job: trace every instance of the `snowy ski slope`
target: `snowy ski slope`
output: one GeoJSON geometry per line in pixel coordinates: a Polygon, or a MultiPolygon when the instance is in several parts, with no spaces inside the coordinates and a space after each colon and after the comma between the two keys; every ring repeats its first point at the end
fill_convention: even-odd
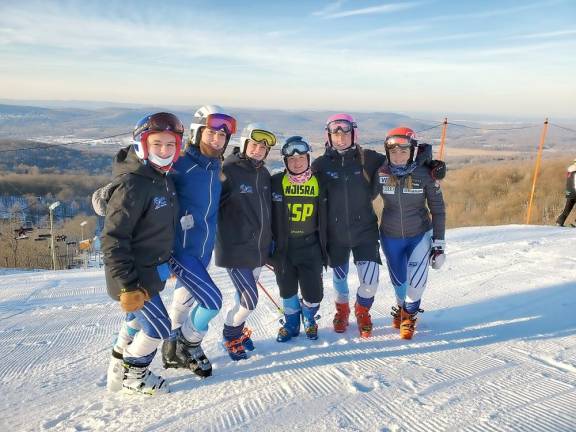
{"type": "MultiPolygon", "coordinates": [[[[253,329],[256,349],[248,361],[233,363],[221,347],[222,315],[215,318],[203,346],[214,364],[214,377],[202,380],[182,371],[164,371],[173,393],[151,398],[125,396],[105,393],[105,373],[113,339],[121,318],[118,306],[105,295],[103,271],[26,272],[0,275],[0,431],[48,430],[53,431],[189,431],[229,431],[233,430],[278,431],[576,431],[576,229],[515,225],[453,229],[447,232],[448,263],[438,272],[431,271],[417,333],[413,341],[401,341],[390,326],[389,312],[393,297],[386,269],[382,266],[380,286],[372,315],[376,326],[373,339],[359,340],[354,324],[343,336],[331,332],[333,294],[330,271],[325,276],[325,299],[321,308],[319,341],[307,341],[304,336],[282,345],[274,341],[278,326],[276,309],[264,295],[248,323],[253,329]]],[[[222,269],[211,270],[228,303],[234,292],[231,283],[222,269]]],[[[261,282],[278,298],[272,273],[264,269],[261,282]]],[[[153,369],[162,370],[158,359],[154,360],[153,369]]],[[[170,300],[171,289],[166,289],[165,300],[170,300]]]]}

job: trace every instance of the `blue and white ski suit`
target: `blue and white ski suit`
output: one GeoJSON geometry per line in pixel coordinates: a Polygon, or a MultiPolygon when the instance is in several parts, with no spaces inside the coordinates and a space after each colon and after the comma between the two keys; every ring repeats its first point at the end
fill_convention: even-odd
{"type": "Polygon", "coordinates": [[[214,247],[221,186],[220,176],[222,164],[218,158],[212,158],[202,155],[198,147],[190,146],[186,151],[184,156],[178,159],[171,175],[174,182],[180,206],[179,221],[187,220],[192,222],[187,225],[181,223],[176,226],[174,253],[169,263],[172,271],[178,279],[170,312],[173,331],[181,327],[185,338],[193,342],[201,340],[208,328],[208,322],[218,313],[222,306],[222,294],[209,275],[207,271],[214,247]]]}

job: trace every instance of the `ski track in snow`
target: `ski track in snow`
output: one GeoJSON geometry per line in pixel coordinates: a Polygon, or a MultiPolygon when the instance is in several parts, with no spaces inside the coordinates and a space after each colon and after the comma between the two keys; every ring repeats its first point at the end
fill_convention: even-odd
{"type": "MultiPolygon", "coordinates": [[[[415,338],[411,341],[401,341],[391,326],[389,312],[394,300],[385,265],[381,269],[380,286],[373,309],[374,338],[361,340],[353,322],[345,334],[332,333],[333,295],[330,271],[325,274],[325,298],[320,309],[319,341],[309,341],[303,336],[284,344],[275,342],[278,312],[262,292],[258,308],[248,320],[256,347],[247,361],[231,362],[221,345],[222,313],[214,320],[203,345],[214,366],[214,376],[203,380],[181,370],[163,370],[157,357],[152,368],[163,373],[170,385],[171,394],[148,398],[106,393],[105,374],[114,337],[122,318],[117,305],[107,297],[102,270],[10,273],[0,275],[0,354],[1,430],[82,431],[171,431],[295,431],[449,431],[575,431],[576,421],[576,259],[566,256],[575,252],[576,230],[536,226],[499,226],[448,230],[448,260],[439,272],[431,270],[415,338]]],[[[225,295],[225,308],[235,292],[226,272],[213,266],[210,271],[225,295]]],[[[275,298],[279,298],[273,274],[264,268],[260,280],[275,298]]],[[[358,279],[351,265],[351,290],[354,295],[358,279]]],[[[162,293],[167,304],[173,290],[169,287],[162,293]]]]}

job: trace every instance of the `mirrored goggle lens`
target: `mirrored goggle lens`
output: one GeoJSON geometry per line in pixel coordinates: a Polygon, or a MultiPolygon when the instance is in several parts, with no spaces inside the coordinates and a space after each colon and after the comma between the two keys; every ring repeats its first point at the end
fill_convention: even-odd
{"type": "Polygon", "coordinates": [[[306,154],[311,150],[309,145],[305,142],[301,141],[293,142],[288,144],[283,147],[282,152],[283,156],[287,157],[292,156],[296,153],[299,154],[306,154]]]}
{"type": "Polygon", "coordinates": [[[412,142],[408,137],[402,136],[394,136],[386,139],[385,144],[386,148],[391,149],[397,148],[404,149],[408,149],[412,146],[412,142]]]}
{"type": "Polygon", "coordinates": [[[225,130],[228,134],[232,134],[236,133],[236,120],[232,117],[225,114],[215,113],[217,114],[209,114],[206,119],[206,126],[211,129],[216,130],[225,130]]]}
{"type": "Polygon", "coordinates": [[[342,131],[343,133],[347,133],[352,131],[353,129],[353,124],[348,121],[342,120],[338,120],[328,123],[327,128],[327,129],[330,134],[334,134],[338,132],[338,131],[342,131]]]}
{"type": "Polygon", "coordinates": [[[182,123],[175,115],[168,113],[158,113],[160,114],[155,114],[150,117],[148,122],[149,126],[149,130],[158,131],[169,131],[182,136],[184,132],[184,127],[182,123]]]}
{"type": "Polygon", "coordinates": [[[268,147],[273,147],[276,143],[276,138],[274,134],[270,132],[262,130],[253,130],[250,137],[253,140],[257,142],[262,142],[264,141],[268,147]]]}

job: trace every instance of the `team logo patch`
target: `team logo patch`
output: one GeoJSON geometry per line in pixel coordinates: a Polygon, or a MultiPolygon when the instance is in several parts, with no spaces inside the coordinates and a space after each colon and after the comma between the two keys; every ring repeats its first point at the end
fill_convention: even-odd
{"type": "Polygon", "coordinates": [[[253,193],[253,187],[249,185],[241,184],[240,187],[240,193],[244,194],[249,193],[253,193]]]}
{"type": "Polygon", "coordinates": [[[282,194],[277,193],[273,192],[272,195],[272,201],[277,202],[281,202],[283,201],[283,197],[282,194]]]}
{"type": "Polygon", "coordinates": [[[153,199],[154,208],[155,210],[159,209],[168,205],[167,198],[163,196],[158,196],[153,199]]]}
{"type": "Polygon", "coordinates": [[[339,177],[339,176],[338,172],[332,171],[327,171],[326,174],[334,179],[338,179],[339,177]]]}

